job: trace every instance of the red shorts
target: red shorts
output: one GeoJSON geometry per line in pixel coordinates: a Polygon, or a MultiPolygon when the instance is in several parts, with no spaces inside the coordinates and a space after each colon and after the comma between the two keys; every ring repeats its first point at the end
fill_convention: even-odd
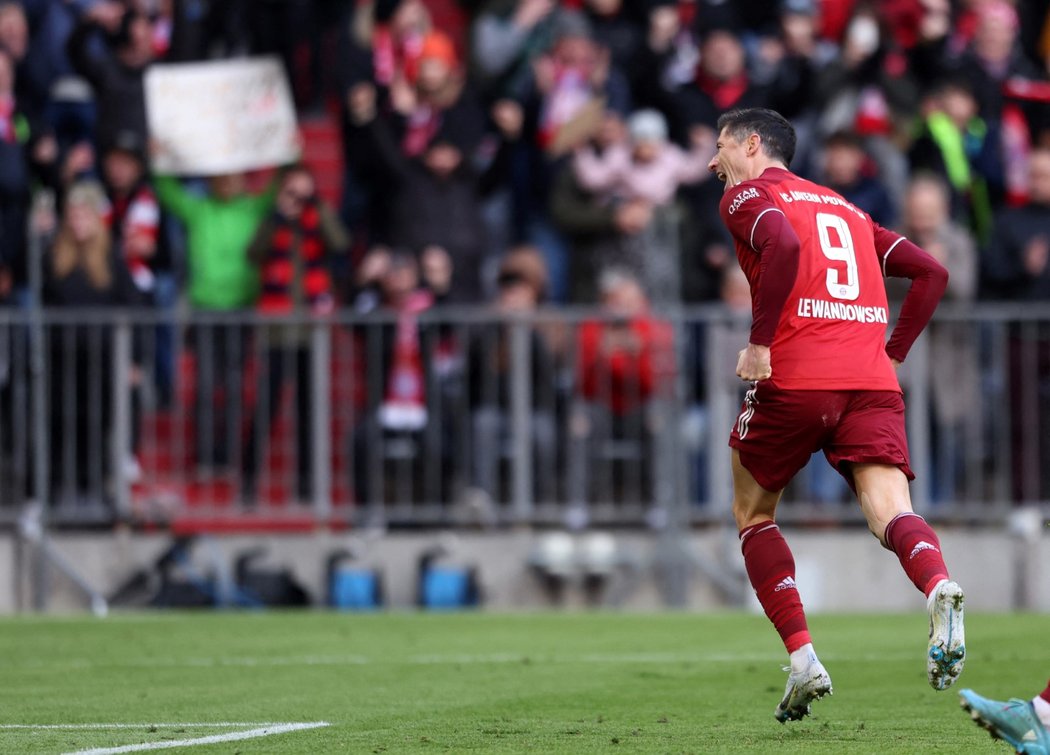
{"type": "Polygon", "coordinates": [[[851,472],[846,463],[876,463],[898,466],[911,481],[915,476],[910,468],[905,426],[903,396],[894,391],[829,390],[825,391],[783,390],[764,380],[748,392],[730,438],[730,445],[738,450],[741,462],[763,488],[774,492],[783,489],[806,464],[813,453],[823,450],[828,461],[855,491],[851,472]]]}

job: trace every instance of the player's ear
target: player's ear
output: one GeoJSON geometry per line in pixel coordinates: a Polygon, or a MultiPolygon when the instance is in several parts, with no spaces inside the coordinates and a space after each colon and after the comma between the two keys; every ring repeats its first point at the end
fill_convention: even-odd
{"type": "Polygon", "coordinates": [[[756,154],[759,148],[761,141],[760,135],[756,133],[753,133],[749,135],[747,142],[747,154],[750,156],[756,154]]]}

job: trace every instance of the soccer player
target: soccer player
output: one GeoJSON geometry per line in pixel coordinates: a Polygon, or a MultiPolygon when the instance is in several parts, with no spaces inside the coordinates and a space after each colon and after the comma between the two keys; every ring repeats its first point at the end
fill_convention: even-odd
{"type": "Polygon", "coordinates": [[[799,720],[810,712],[810,703],[833,691],[831,679],[815,653],[795,580],[794,558],[774,519],[783,488],[819,449],[855,492],[872,534],[898,558],[907,576],[927,597],[930,626],[927,663],[928,680],[935,689],[946,689],[958,678],[964,662],[963,591],[949,576],[937,537],[923,518],[912,512],[908,483],[914,476],[909,466],[902,394],[895,371],[930,318],[947,284],[947,271],[929,255],[904,238],[877,225],[869,216],[829,189],[796,176],[787,169],[797,142],[792,125],[775,111],[755,108],[730,111],[719,117],[717,150],[708,167],[726,186],[719,212],[735,240],[738,260],[751,286],[753,317],[749,344],[739,352],[736,375],[752,384],[731,435],[734,494],[733,508],[749,580],[791,657],[786,693],[774,712],[778,721],[799,720]],[[884,342],[888,318],[884,275],[912,279],[889,342],[884,342]]]}
{"type": "Polygon", "coordinates": [[[1030,755],[1050,755],[1050,682],[1046,688],[1030,701],[1014,699],[1004,702],[987,699],[967,689],[961,691],[961,705],[978,724],[989,731],[993,737],[1005,740],[1019,753],[1030,755]]]}

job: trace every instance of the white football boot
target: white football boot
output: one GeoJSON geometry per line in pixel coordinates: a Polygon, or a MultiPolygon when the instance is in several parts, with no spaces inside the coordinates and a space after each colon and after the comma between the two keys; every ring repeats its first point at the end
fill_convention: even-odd
{"type": "Polygon", "coordinates": [[[811,652],[807,657],[805,666],[796,672],[788,666],[789,675],[784,696],[775,709],[775,718],[782,723],[792,720],[800,720],[811,712],[810,703],[821,698],[826,694],[832,694],[832,683],[829,675],[815,654],[811,652]]]}
{"type": "Polygon", "coordinates": [[[957,583],[945,579],[938,583],[928,598],[929,626],[929,639],[927,663],[928,682],[936,690],[944,690],[953,685],[962,672],[965,659],[964,615],[963,611],[964,597],[963,591],[957,583]]]}

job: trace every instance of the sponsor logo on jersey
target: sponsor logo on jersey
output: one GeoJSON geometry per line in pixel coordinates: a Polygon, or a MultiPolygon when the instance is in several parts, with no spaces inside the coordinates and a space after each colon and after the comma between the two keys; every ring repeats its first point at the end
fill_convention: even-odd
{"type": "Polygon", "coordinates": [[[886,307],[864,306],[835,302],[820,299],[800,298],[798,303],[797,312],[797,317],[808,318],[846,321],[862,323],[873,323],[888,324],[888,315],[886,307]]]}
{"type": "Polygon", "coordinates": [[[776,585],[774,592],[791,589],[797,589],[796,583],[793,577],[787,576],[776,585]]]}
{"type": "Polygon", "coordinates": [[[913,559],[919,552],[926,550],[932,550],[938,552],[940,551],[933,545],[925,541],[919,541],[914,547],[909,555],[909,560],[913,559]]]}
{"type": "Polygon", "coordinates": [[[750,187],[743,190],[733,198],[728,209],[728,214],[733,214],[747,201],[751,199],[757,199],[759,196],[757,189],[750,187]]]}

